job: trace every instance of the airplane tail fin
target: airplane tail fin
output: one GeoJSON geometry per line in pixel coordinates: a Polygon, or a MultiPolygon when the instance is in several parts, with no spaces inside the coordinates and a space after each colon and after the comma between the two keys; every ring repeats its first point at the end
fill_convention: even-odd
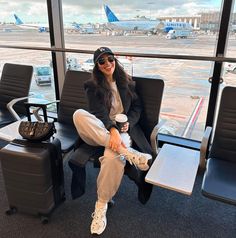
{"type": "Polygon", "coordinates": [[[80,24],[79,24],[75,22],[73,22],[72,25],[75,29],[81,29],[80,24]]]}
{"type": "Polygon", "coordinates": [[[14,13],[14,17],[16,21],[15,24],[18,25],[19,25],[23,24],[22,20],[15,14],[14,13]]]}
{"type": "Polygon", "coordinates": [[[104,9],[108,20],[108,22],[113,22],[120,21],[118,19],[108,6],[109,5],[104,5],[104,9]]]}

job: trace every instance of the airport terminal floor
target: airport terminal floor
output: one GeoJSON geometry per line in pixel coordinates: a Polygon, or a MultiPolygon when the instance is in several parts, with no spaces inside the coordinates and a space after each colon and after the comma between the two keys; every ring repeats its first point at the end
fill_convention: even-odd
{"type": "MultiPolygon", "coordinates": [[[[107,212],[108,222],[107,228],[100,237],[125,238],[143,237],[152,238],[156,237],[165,238],[178,238],[182,237],[191,238],[232,238],[236,232],[236,213],[235,206],[229,205],[203,197],[201,193],[202,174],[198,174],[194,188],[193,195],[189,196],[155,186],[151,197],[149,201],[146,205],[142,205],[137,198],[137,186],[125,176],[118,192],[114,199],[116,204],[107,212]]],[[[17,214],[10,216],[5,215],[8,205],[3,183],[2,173],[0,176],[0,233],[2,238],[17,237],[32,238],[30,237],[39,238],[47,237],[54,238],[82,238],[91,237],[90,232],[91,214],[94,208],[94,202],[96,199],[96,177],[98,173],[98,169],[93,168],[92,162],[87,167],[87,176],[86,193],[80,198],[73,200],[71,198],[70,191],[71,171],[65,162],[65,175],[66,201],[54,211],[48,224],[42,225],[39,218],[28,215],[21,214],[17,214]]]]}

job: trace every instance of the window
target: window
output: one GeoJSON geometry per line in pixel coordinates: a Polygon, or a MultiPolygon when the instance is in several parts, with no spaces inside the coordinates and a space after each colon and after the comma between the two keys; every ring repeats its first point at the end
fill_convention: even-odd
{"type": "MultiPolygon", "coordinates": [[[[123,52],[122,56],[116,55],[130,75],[149,77],[160,77],[164,79],[165,85],[163,104],[161,110],[161,120],[165,123],[161,132],[182,137],[200,140],[204,129],[211,85],[207,80],[213,73],[214,61],[210,58],[215,56],[220,24],[221,10],[221,1],[196,1],[192,3],[173,1],[163,4],[157,2],[133,1],[127,1],[125,7],[120,3],[113,2],[105,5],[98,1],[75,2],[67,0],[62,0],[64,27],[65,47],[73,51],[66,53],[66,65],[67,69],[91,71],[93,66],[92,55],[87,53],[79,54],[72,50],[95,50],[101,46],[108,46],[115,52],[123,52]],[[200,59],[196,60],[196,56],[202,56],[209,59],[200,59]],[[131,57],[125,57],[125,53],[135,54],[131,57]],[[136,54],[143,54],[143,57],[136,57],[136,54]]],[[[15,1],[0,3],[2,13],[0,17],[0,44],[17,46],[48,47],[50,40],[47,26],[42,26],[43,22],[47,23],[47,16],[46,1],[25,1],[15,1]],[[22,17],[20,20],[26,23],[38,23],[41,27],[34,30],[26,29],[22,30],[17,25],[12,23],[12,17],[9,11],[13,6],[18,10],[15,14],[22,17]],[[37,8],[36,12],[31,10],[37,8]]],[[[55,98],[51,52],[19,49],[7,49],[1,48],[0,68],[4,62],[15,62],[32,64],[35,69],[34,79],[32,85],[32,90],[50,99],[55,98]],[[36,74],[39,67],[46,67],[50,73],[46,81],[52,79],[50,83],[40,85],[41,76],[36,74]]],[[[225,84],[234,84],[234,63],[225,63],[222,74],[225,84]]],[[[231,29],[227,53],[228,57],[234,57],[234,13],[232,13],[231,22],[231,29]]]]}
{"type": "MultiPolygon", "coordinates": [[[[106,46],[111,47],[113,51],[131,53],[172,55],[205,56],[214,56],[218,35],[221,7],[221,3],[216,1],[199,1],[193,4],[182,4],[178,1],[171,1],[171,3],[161,4],[157,2],[148,2],[138,3],[130,1],[125,8],[122,4],[113,2],[108,5],[103,5],[99,2],[89,1],[85,4],[81,2],[77,4],[72,5],[70,1],[63,0],[63,19],[74,21],[80,28],[69,33],[65,30],[65,44],[67,48],[74,49],[96,50],[99,46],[106,46]],[[87,33],[81,29],[86,28],[88,24],[93,27],[94,32],[87,33]],[[154,28],[150,27],[154,20],[156,24],[154,28]],[[142,21],[146,27],[141,28],[142,21]]],[[[214,62],[172,59],[148,58],[131,57],[132,71],[132,75],[148,77],[160,77],[164,79],[165,83],[165,88],[163,102],[161,110],[161,119],[163,123],[162,132],[173,135],[192,139],[201,140],[204,129],[211,84],[208,82],[208,78],[212,76],[214,62]]],[[[84,59],[84,55],[77,55],[82,70],[91,70],[93,65],[84,59]]]]}
{"type": "Polygon", "coordinates": [[[7,44],[11,45],[32,46],[43,46],[48,47],[50,46],[49,29],[47,9],[46,1],[37,1],[15,0],[10,1],[0,1],[0,7],[1,11],[0,20],[1,42],[7,44]]]}
{"type": "MultiPolygon", "coordinates": [[[[50,40],[48,20],[47,5],[47,1],[34,1],[16,0],[14,1],[8,1],[0,2],[1,15],[0,16],[0,44],[3,45],[28,47],[50,47],[50,40]]],[[[53,79],[51,59],[51,52],[19,49],[2,49],[0,51],[0,67],[2,71],[3,64],[7,62],[9,63],[26,64],[34,66],[34,73],[30,91],[33,92],[36,97],[45,98],[51,100],[55,100],[54,80],[53,79]]]]}

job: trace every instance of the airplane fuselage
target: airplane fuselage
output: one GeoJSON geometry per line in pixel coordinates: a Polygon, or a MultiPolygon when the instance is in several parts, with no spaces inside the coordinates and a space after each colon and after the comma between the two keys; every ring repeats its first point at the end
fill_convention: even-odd
{"type": "Polygon", "coordinates": [[[154,21],[140,20],[128,20],[126,21],[122,21],[110,22],[109,21],[108,26],[113,29],[117,29],[131,31],[136,31],[134,30],[141,31],[152,31],[158,28],[160,21],[152,20],[154,21]]]}

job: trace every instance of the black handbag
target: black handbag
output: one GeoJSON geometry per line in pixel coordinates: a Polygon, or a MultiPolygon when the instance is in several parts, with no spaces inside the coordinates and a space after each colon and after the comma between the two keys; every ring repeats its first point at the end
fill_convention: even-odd
{"type": "Polygon", "coordinates": [[[20,135],[25,139],[26,139],[30,141],[37,142],[44,141],[50,139],[56,131],[55,126],[53,122],[41,122],[37,121],[37,122],[26,121],[22,121],[19,126],[18,130],[20,135]]]}
{"type": "Polygon", "coordinates": [[[25,104],[28,120],[29,121],[22,121],[19,126],[18,131],[19,133],[23,138],[28,140],[32,142],[38,142],[45,141],[49,139],[53,136],[54,133],[56,133],[56,129],[54,123],[55,122],[48,122],[47,119],[47,114],[46,107],[47,109],[47,104],[40,104],[40,100],[38,103],[33,102],[35,103],[26,102],[25,104]],[[33,110],[33,114],[38,121],[36,121],[32,122],[31,120],[30,107],[37,107],[37,108],[33,110]],[[38,113],[41,108],[43,110],[44,122],[38,113]]]}

